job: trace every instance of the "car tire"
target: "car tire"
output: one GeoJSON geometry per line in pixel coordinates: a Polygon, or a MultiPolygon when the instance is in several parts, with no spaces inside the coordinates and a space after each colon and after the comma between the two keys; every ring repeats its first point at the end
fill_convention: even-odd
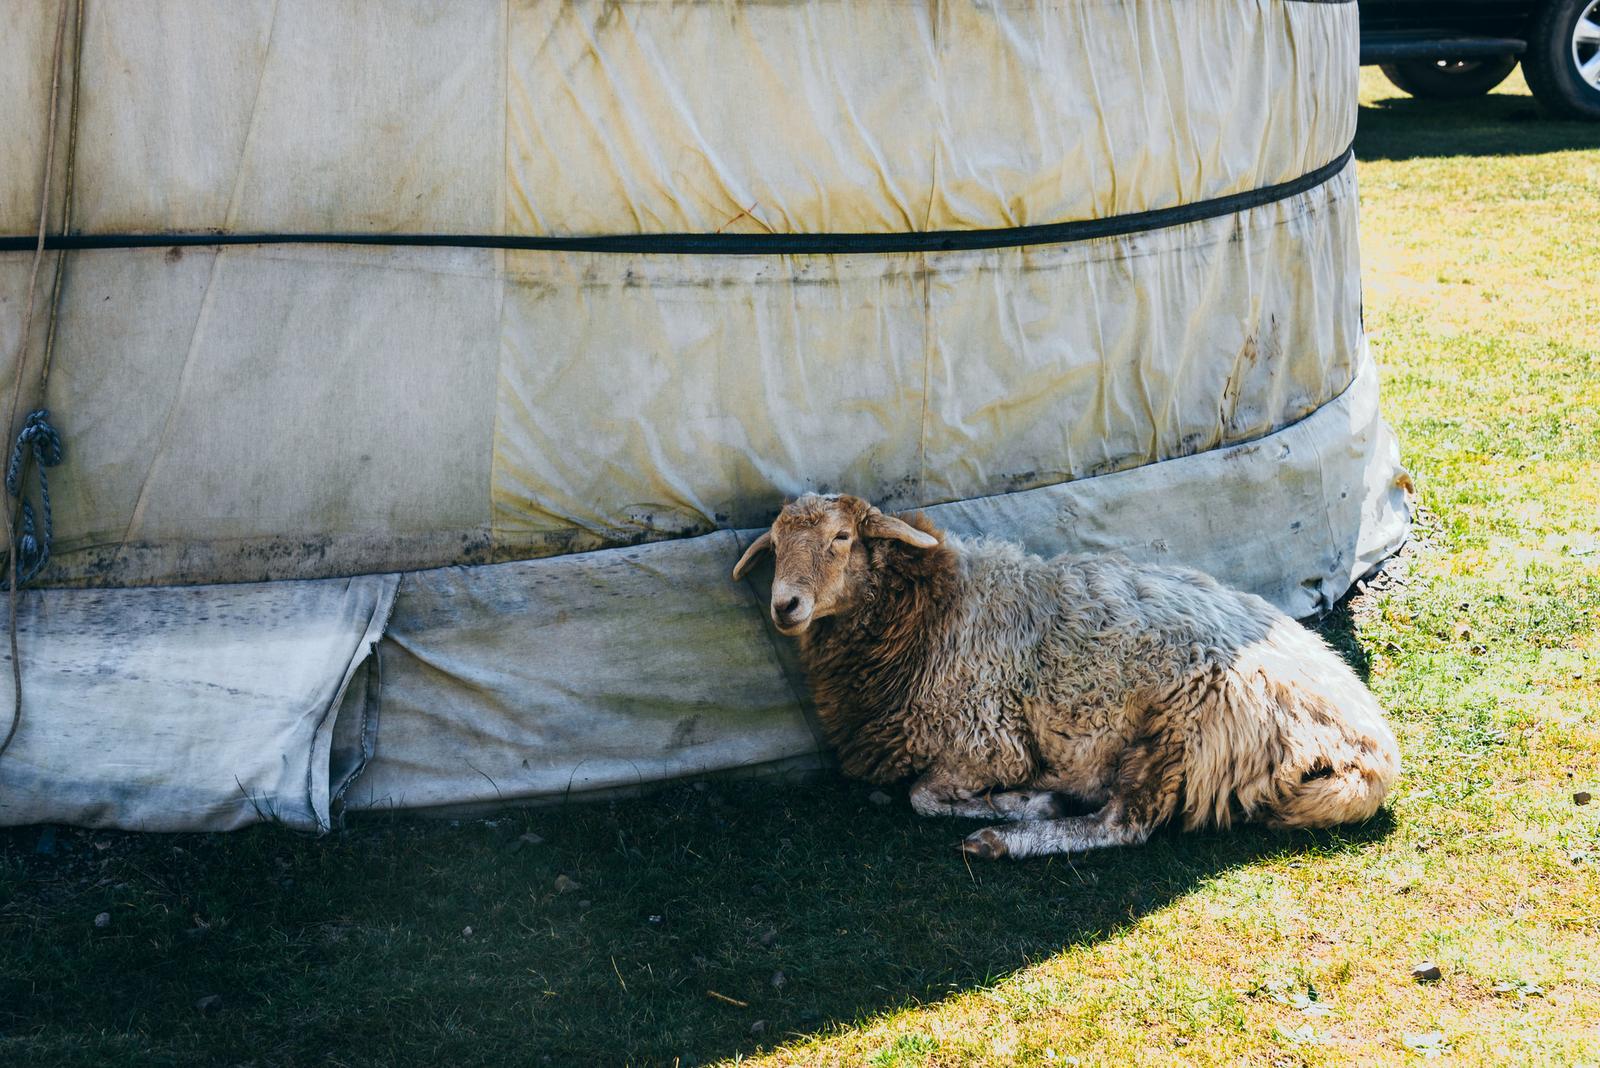
{"type": "Polygon", "coordinates": [[[1530,30],[1527,51],[1523,57],[1525,77],[1534,95],[1545,108],[1558,117],[1593,121],[1600,120],[1600,0],[1550,0],[1539,10],[1530,30]]]}
{"type": "Polygon", "coordinates": [[[1419,99],[1442,100],[1458,100],[1484,95],[1504,81],[1515,67],[1518,60],[1513,56],[1504,56],[1442,61],[1423,59],[1402,60],[1381,65],[1381,70],[1395,86],[1419,99]]]}

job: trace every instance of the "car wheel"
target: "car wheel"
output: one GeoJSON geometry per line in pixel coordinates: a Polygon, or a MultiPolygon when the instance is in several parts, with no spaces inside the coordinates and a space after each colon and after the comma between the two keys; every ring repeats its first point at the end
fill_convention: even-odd
{"type": "Polygon", "coordinates": [[[1534,21],[1526,53],[1523,58],[1525,76],[1536,98],[1551,112],[1563,118],[1600,120],[1600,0],[1548,0],[1534,21]]]}
{"type": "Polygon", "coordinates": [[[1518,60],[1513,55],[1472,59],[1446,60],[1405,60],[1380,65],[1382,71],[1394,85],[1416,98],[1445,100],[1462,99],[1484,95],[1504,81],[1515,67],[1518,60]]]}

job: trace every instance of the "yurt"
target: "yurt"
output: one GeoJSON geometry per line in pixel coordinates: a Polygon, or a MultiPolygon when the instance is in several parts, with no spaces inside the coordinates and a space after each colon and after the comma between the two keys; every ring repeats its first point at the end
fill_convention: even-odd
{"type": "Polygon", "coordinates": [[[19,528],[15,632],[23,698],[12,744],[0,757],[0,823],[56,822],[153,830],[225,830],[265,819],[316,832],[357,811],[477,806],[601,796],[687,776],[807,768],[824,760],[791,649],[766,620],[766,575],[735,585],[729,569],[790,495],[846,490],[948,527],[1020,540],[1038,554],[1103,550],[1200,567],[1303,618],[1323,612],[1407,535],[1406,479],[1378,406],[1378,378],[1362,335],[1354,160],[1358,39],[1356,4],[1305,0],[229,0],[53,0],[0,7],[0,348],[19,528]]]}

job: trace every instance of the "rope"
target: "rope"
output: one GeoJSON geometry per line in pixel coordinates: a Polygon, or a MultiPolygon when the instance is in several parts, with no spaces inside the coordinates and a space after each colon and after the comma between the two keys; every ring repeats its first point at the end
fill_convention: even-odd
{"type": "MultiPolygon", "coordinates": [[[[1324,185],[1343,173],[1353,158],[1353,145],[1316,169],[1273,185],[1168,207],[1079,220],[984,229],[886,232],[732,233],[653,233],[558,236],[478,233],[339,232],[260,233],[174,232],[152,233],[64,233],[47,236],[46,247],[53,250],[86,250],[253,245],[326,244],[467,248],[647,255],[850,255],[981,250],[1064,244],[1146,232],[1227,216],[1298,196],[1324,185]]],[[[27,238],[0,234],[0,251],[27,248],[27,238]]]]}
{"type": "MultiPolygon", "coordinates": [[[[22,393],[39,269],[43,258],[50,201],[50,185],[54,163],[59,96],[69,2],[62,0],[58,11],[45,139],[45,152],[39,202],[39,220],[19,339],[11,407],[6,426],[14,425],[22,393]]],[[[10,657],[14,687],[14,702],[9,727],[0,745],[0,756],[8,749],[20,725],[23,708],[23,688],[17,629],[17,598],[20,546],[17,539],[18,523],[9,504],[4,510],[6,543],[12,550],[9,554],[8,608],[10,657]]],[[[32,528],[31,508],[25,507],[20,518],[32,528]]],[[[55,442],[59,456],[59,438],[55,442]]]]}
{"type": "Polygon", "coordinates": [[[5,486],[10,495],[20,501],[20,534],[16,539],[10,580],[0,579],[5,588],[24,585],[34,577],[49,559],[53,535],[52,514],[46,469],[58,465],[64,456],[59,432],[48,422],[49,411],[41,409],[30,413],[13,446],[5,476],[5,486]],[[27,459],[31,456],[36,462],[41,498],[42,536],[35,530],[35,513],[23,486],[27,459]]]}
{"type": "MultiPolygon", "coordinates": [[[[74,31],[72,86],[68,117],[68,141],[65,165],[63,206],[60,233],[71,234],[72,226],[78,134],[81,75],[83,67],[84,0],[76,0],[74,31]]],[[[62,250],[56,260],[49,306],[50,311],[43,362],[40,371],[38,396],[43,397],[50,373],[56,343],[59,305],[67,259],[66,250],[62,250]]]]}

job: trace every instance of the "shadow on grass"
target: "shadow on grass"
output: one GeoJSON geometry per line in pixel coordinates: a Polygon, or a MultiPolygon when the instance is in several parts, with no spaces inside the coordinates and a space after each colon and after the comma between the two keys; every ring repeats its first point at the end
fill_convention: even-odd
{"type": "MultiPolygon", "coordinates": [[[[180,1064],[692,1064],[732,1057],[985,985],[1073,945],[1095,942],[1240,866],[1292,855],[1312,858],[1360,849],[1393,829],[1388,812],[1363,827],[1290,835],[1254,827],[1187,835],[1168,828],[1143,847],[1026,862],[968,865],[955,846],[976,823],[914,818],[900,788],[874,803],[871,789],[824,774],[800,785],[728,780],[675,787],[639,800],[509,812],[496,819],[451,821],[375,816],[323,840],[263,827],[228,835],[148,836],[37,828],[0,831],[0,1063],[64,1065],[140,1061],[180,1064]]],[[[1368,667],[1347,594],[1316,629],[1366,679],[1368,667]]]]}
{"type": "Polygon", "coordinates": [[[1352,602],[1357,594],[1353,587],[1313,628],[1351,667],[1365,684],[1370,682],[1370,657],[1359,639],[1352,602]]]}
{"type": "Polygon", "coordinates": [[[1337,833],[1282,835],[1251,827],[1229,834],[1161,834],[1145,847],[1043,861],[967,866],[954,847],[969,823],[915,819],[898,790],[891,805],[872,804],[866,788],[825,776],[805,785],[701,784],[626,803],[519,812],[491,822],[381,822],[317,842],[266,828],[207,838],[58,832],[53,855],[34,854],[36,831],[0,833],[0,1048],[8,1063],[84,1064],[143,1057],[167,1063],[531,1063],[695,1063],[730,1056],[986,984],[1075,943],[1094,942],[1238,866],[1288,854],[1312,856],[1358,849],[1390,829],[1383,821],[1337,833]],[[195,1006],[210,994],[223,999],[211,1012],[195,1006]]]}
{"type": "Polygon", "coordinates": [[[1529,95],[1493,94],[1465,101],[1427,101],[1399,95],[1360,107],[1355,147],[1358,160],[1400,160],[1428,157],[1531,155],[1600,147],[1600,124],[1557,120],[1544,113],[1529,95]]]}

